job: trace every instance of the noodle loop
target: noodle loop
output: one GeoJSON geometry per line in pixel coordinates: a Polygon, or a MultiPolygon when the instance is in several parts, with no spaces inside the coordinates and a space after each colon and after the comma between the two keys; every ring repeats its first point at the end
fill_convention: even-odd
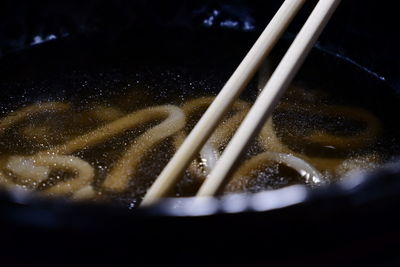
{"type": "MultiPolygon", "coordinates": [[[[45,194],[69,196],[73,199],[88,199],[100,194],[98,190],[115,193],[127,191],[130,180],[134,178],[145,155],[157,145],[172,136],[174,150],[178,149],[186,137],[191,122],[212,103],[215,97],[201,97],[187,102],[180,106],[168,105],[154,106],[126,114],[117,107],[100,105],[95,106],[84,113],[99,124],[78,136],[68,136],[49,148],[29,155],[5,155],[0,160],[0,184],[8,188],[21,185],[44,192],[45,194]],[[95,168],[85,160],[77,156],[79,152],[87,150],[145,124],[155,122],[159,123],[146,130],[127,144],[122,153],[105,174],[104,179],[97,182],[95,168]],[[62,171],[73,175],[41,189],[40,185],[49,181],[55,171],[62,171]]],[[[225,192],[245,191],[254,171],[260,171],[273,162],[284,165],[296,171],[302,178],[305,184],[315,186],[327,182],[326,173],[343,175],[352,168],[369,168],[380,160],[378,156],[366,154],[350,159],[330,157],[317,157],[294,151],[278,137],[275,124],[271,116],[262,128],[257,138],[257,154],[244,161],[225,188],[225,192]]],[[[281,103],[278,108],[278,112],[283,110],[308,114],[314,113],[321,117],[334,118],[338,117],[362,123],[364,127],[355,134],[345,135],[334,134],[324,129],[313,131],[306,136],[298,137],[300,141],[314,144],[321,147],[330,146],[340,149],[352,150],[365,148],[376,140],[380,133],[381,127],[379,120],[372,114],[361,108],[320,104],[316,113],[308,108],[308,103],[303,107],[281,103]]],[[[248,112],[250,104],[239,99],[233,105],[229,115],[217,128],[201,149],[198,159],[193,161],[188,168],[189,174],[202,182],[214,167],[223,149],[248,112]]],[[[71,109],[70,105],[56,102],[32,104],[11,113],[0,121],[0,134],[34,116],[47,112],[65,112],[71,109]]],[[[52,128],[45,124],[21,127],[19,133],[26,138],[44,141],[52,128]]],[[[313,95],[302,94],[313,100],[313,95]]]]}
{"type": "Polygon", "coordinates": [[[53,186],[45,190],[45,192],[56,195],[62,195],[71,194],[85,186],[89,186],[94,177],[94,171],[93,167],[85,161],[75,156],[53,155],[39,155],[27,157],[14,156],[10,158],[6,167],[21,179],[24,179],[24,182],[30,182],[31,185],[35,187],[41,182],[48,178],[50,170],[57,169],[74,172],[76,178],[60,182],[53,186]]]}

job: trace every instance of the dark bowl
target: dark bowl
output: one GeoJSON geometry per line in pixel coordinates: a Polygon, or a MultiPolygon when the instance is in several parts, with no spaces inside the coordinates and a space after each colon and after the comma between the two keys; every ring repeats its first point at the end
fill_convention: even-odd
{"type": "MultiPolygon", "coordinates": [[[[53,266],[129,264],[155,265],[262,266],[269,264],[276,266],[341,266],[345,265],[394,266],[400,262],[396,251],[400,244],[399,217],[396,210],[400,202],[400,166],[394,158],[390,163],[370,173],[358,173],[337,183],[315,189],[300,185],[253,194],[241,194],[209,199],[194,203],[192,198],[170,198],[150,207],[132,209],[125,205],[93,203],[76,203],[61,199],[46,199],[21,191],[1,191],[0,196],[0,221],[2,241],[0,247],[0,259],[8,266],[53,266]]],[[[171,69],[169,75],[183,75],[190,81],[205,81],[210,91],[220,88],[246,53],[279,4],[277,0],[267,3],[260,1],[173,1],[168,5],[161,2],[126,1],[77,3],[64,1],[33,3],[21,1],[19,16],[3,16],[3,24],[12,26],[0,30],[2,56],[0,63],[1,104],[10,109],[25,96],[30,101],[48,95],[56,97],[71,97],[79,90],[84,92],[85,88],[76,85],[88,80],[93,86],[102,86],[105,80],[116,80],[106,85],[112,90],[124,83],[133,67],[138,68],[143,76],[150,75],[159,70],[171,69]],[[98,73],[104,73],[104,77],[96,79],[98,73]]],[[[321,80],[332,76],[369,82],[361,94],[374,99],[384,99],[380,108],[394,111],[392,120],[396,121],[397,99],[400,88],[398,40],[392,17],[395,9],[377,4],[373,1],[345,1],[340,7],[305,64],[324,66],[332,62],[336,65],[320,70],[321,80]]],[[[281,43],[283,47],[291,39],[313,3],[309,2],[281,43]]],[[[4,1],[4,14],[17,7],[14,1],[4,1]]],[[[299,79],[308,73],[300,72],[299,79]]],[[[395,133],[400,131],[394,123],[395,133]]]]}

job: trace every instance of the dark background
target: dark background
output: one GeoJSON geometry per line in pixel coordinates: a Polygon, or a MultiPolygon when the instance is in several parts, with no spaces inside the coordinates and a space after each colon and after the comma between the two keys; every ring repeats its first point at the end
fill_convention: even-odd
{"type": "MultiPolygon", "coordinates": [[[[193,31],[206,28],[223,28],[227,30],[250,31],[258,32],[262,30],[279,6],[282,1],[206,0],[202,1],[194,0],[151,1],[137,0],[94,1],[60,0],[54,1],[4,0],[0,2],[0,56],[25,48],[33,44],[39,35],[40,39],[64,38],[78,35],[97,34],[102,34],[105,42],[111,42],[121,35],[132,34],[141,29],[154,32],[181,29],[193,31]]],[[[400,90],[399,72],[400,68],[399,57],[399,36],[396,1],[354,0],[344,0],[320,39],[320,44],[324,47],[348,57],[385,78],[394,86],[400,90]]],[[[302,11],[299,17],[305,18],[316,1],[310,0],[302,11]]],[[[289,30],[293,33],[297,32],[303,19],[297,19],[289,30]]]]}

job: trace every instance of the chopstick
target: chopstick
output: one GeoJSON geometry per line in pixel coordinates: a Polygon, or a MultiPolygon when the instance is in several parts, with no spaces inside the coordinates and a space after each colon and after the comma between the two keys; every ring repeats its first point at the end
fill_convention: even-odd
{"type": "MultiPolygon", "coordinates": [[[[213,132],[227,111],[252,78],[260,65],[282,35],[306,0],[286,0],[243,60],[199,121],[148,191],[141,204],[142,206],[149,205],[166,195],[175,184],[190,163],[213,132]]],[[[280,97],[293,78],[314,43],[338,4],[341,0],[320,0],[295,40],[253,106],[249,113],[225,150],[217,164],[205,181],[198,192],[197,196],[210,196],[216,194],[222,186],[251,139],[259,130],[272,111],[280,97]]]]}
{"type": "Polygon", "coordinates": [[[211,135],[233,103],[250,81],[263,61],[278,41],[288,26],[305,2],[305,0],[285,0],[275,15],[229,79],[213,102],[206,111],[156,180],[147,192],[141,204],[142,206],[151,204],[167,194],[175,184],[207,140],[211,135]]]}
{"type": "Polygon", "coordinates": [[[244,152],[251,139],[257,134],[272,112],[280,98],[290,84],[312,47],[341,0],[320,0],[314,9],[294,41],[265,86],[247,115],[224,151],[219,160],[199,190],[196,196],[213,196],[222,188],[230,174],[234,171],[234,167],[244,152]]]}

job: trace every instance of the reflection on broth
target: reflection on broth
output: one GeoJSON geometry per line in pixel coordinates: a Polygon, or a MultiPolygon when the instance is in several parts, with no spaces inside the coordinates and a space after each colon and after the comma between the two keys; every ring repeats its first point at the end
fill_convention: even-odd
{"type": "MultiPolygon", "coordinates": [[[[187,99],[176,105],[166,104],[154,105],[152,99],[138,89],[133,89],[124,95],[112,97],[102,101],[94,100],[83,107],[67,102],[40,102],[27,105],[5,115],[0,121],[0,183],[7,188],[20,187],[47,195],[69,197],[73,199],[85,199],[102,200],[124,198],[139,200],[183,141],[186,135],[212,101],[213,97],[198,97],[187,99]],[[138,109],[126,108],[134,97],[145,108],[138,109]]],[[[340,105],[323,100],[329,98],[329,93],[321,90],[310,90],[300,86],[292,86],[249,149],[247,155],[225,188],[224,193],[239,192],[255,192],[300,183],[315,186],[333,181],[349,171],[371,169],[383,162],[384,157],[377,147],[383,128],[377,115],[360,106],[340,105]]],[[[190,165],[173,193],[177,196],[193,195],[199,187],[215,164],[224,148],[251,106],[249,100],[237,100],[229,113],[204,146],[198,156],[190,165]]]]}

